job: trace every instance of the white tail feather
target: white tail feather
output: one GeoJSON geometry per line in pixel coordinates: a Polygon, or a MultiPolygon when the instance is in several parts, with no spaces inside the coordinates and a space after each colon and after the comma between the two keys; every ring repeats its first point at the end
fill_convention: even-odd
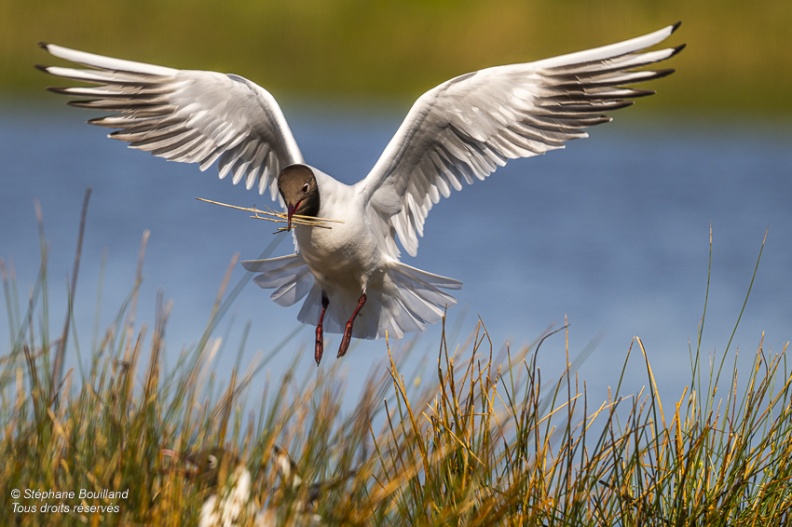
{"type": "Polygon", "coordinates": [[[314,279],[302,256],[298,252],[290,255],[270,259],[242,261],[242,265],[248,271],[261,273],[254,278],[254,282],[261,287],[267,289],[275,289],[271,296],[276,303],[282,306],[291,306],[307,295],[314,284],[314,279]]]}
{"type": "MultiPolygon", "coordinates": [[[[355,321],[353,328],[353,338],[371,339],[384,337],[386,332],[392,338],[401,338],[406,333],[424,330],[428,325],[438,322],[442,317],[447,307],[457,302],[446,290],[455,290],[461,288],[461,281],[433,274],[399,262],[392,262],[381,287],[367,289],[367,302],[355,321]]],[[[298,316],[298,321],[311,325],[317,324],[321,310],[322,292],[301,255],[297,253],[272,259],[243,261],[242,265],[249,271],[261,273],[253,281],[262,288],[275,289],[271,297],[278,305],[289,306],[306,297],[298,316]]],[[[359,297],[359,292],[335,291],[325,314],[324,331],[328,333],[342,333],[347,321],[356,307],[359,297]]]]}

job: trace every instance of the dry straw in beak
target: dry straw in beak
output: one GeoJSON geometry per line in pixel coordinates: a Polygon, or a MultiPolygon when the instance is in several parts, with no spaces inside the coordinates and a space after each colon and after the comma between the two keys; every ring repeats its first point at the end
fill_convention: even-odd
{"type": "MultiPolygon", "coordinates": [[[[249,212],[253,214],[251,218],[278,223],[288,223],[288,217],[287,213],[270,210],[261,210],[254,207],[244,207],[227,204],[220,202],[198,197],[197,200],[204,202],[238,210],[249,212]]],[[[342,223],[344,221],[325,218],[292,214],[291,219],[292,225],[299,225],[322,228],[331,229],[331,223],[342,223]]],[[[287,227],[279,227],[278,232],[291,230],[287,227]]]]}

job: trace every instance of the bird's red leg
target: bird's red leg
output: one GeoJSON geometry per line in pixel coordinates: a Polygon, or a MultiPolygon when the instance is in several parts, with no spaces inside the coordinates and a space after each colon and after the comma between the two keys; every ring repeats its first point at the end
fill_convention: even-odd
{"type": "Polygon", "coordinates": [[[322,297],[322,307],[316,329],[315,352],[315,360],[318,366],[323,355],[323,320],[327,308],[329,304],[329,300],[323,292],[322,297]]]}
{"type": "Polygon", "coordinates": [[[337,357],[339,358],[345,355],[350,344],[352,334],[353,324],[354,321],[367,299],[365,292],[359,298],[357,306],[346,324],[345,329],[339,349],[337,357]]]}

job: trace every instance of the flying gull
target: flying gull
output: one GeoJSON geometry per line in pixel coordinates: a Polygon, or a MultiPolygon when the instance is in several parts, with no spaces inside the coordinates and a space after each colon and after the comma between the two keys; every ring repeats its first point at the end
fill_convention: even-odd
{"type": "Polygon", "coordinates": [[[414,257],[426,218],[433,205],[467,183],[482,180],[511,159],[535,156],[562,147],[571,139],[587,137],[587,127],[611,121],[606,112],[633,104],[631,99],[655,93],[630,86],[665,76],[674,70],[644,68],[673,56],[685,46],[649,50],[674,33],[679,23],[624,42],[529,63],[496,66],[458,76],[439,85],[419,97],[370,172],[354,185],[345,184],[306,163],[278,103],[268,91],[239,75],[177,69],[105,57],[50,44],[41,44],[50,54],[89,68],[39,67],[48,73],[89,84],[50,90],[79,98],[69,104],[110,113],[88,122],[115,130],[108,136],[172,161],[198,163],[202,171],[217,163],[220,176],[280,199],[286,209],[287,229],[293,230],[296,252],[287,256],[241,262],[262,288],[275,289],[271,296],[278,305],[290,306],[305,298],[298,315],[299,321],[316,325],[315,358],[318,365],[324,350],[323,332],[342,333],[338,357],[346,354],[351,338],[399,337],[437,322],[456,299],[448,292],[462,287],[459,281],[418,269],[400,261],[400,247],[414,257]],[[333,222],[316,226],[299,218],[327,219],[333,222]]]}

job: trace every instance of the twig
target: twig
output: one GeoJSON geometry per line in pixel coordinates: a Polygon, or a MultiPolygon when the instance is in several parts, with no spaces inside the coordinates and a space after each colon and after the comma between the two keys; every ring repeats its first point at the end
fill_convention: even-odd
{"type": "MultiPolygon", "coordinates": [[[[286,213],[269,210],[261,210],[254,207],[245,207],[227,204],[209,199],[197,197],[196,200],[229,208],[254,213],[250,218],[279,223],[288,223],[288,217],[286,213]]],[[[332,227],[327,223],[344,223],[340,220],[293,214],[292,217],[292,224],[330,229],[332,227]]],[[[289,229],[284,227],[279,227],[277,231],[285,231],[289,229]]]]}

